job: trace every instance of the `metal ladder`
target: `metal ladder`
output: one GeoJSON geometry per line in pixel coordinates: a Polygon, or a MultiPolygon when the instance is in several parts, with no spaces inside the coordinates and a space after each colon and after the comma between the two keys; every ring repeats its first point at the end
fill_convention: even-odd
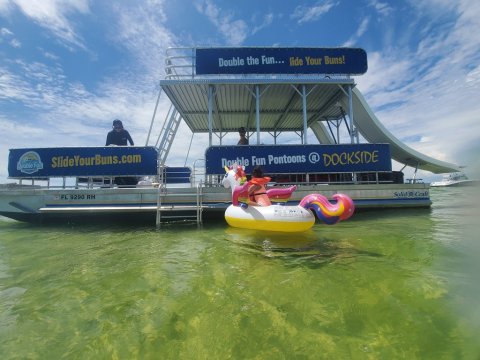
{"type": "Polygon", "coordinates": [[[163,215],[163,218],[172,219],[195,219],[198,225],[202,224],[203,202],[202,181],[198,185],[195,194],[169,194],[169,197],[196,195],[196,205],[183,206],[179,205],[163,205],[162,203],[167,194],[165,171],[165,163],[173,142],[182,118],[179,112],[172,106],[171,106],[163,127],[161,131],[158,139],[161,139],[158,145],[157,170],[157,175],[159,184],[157,192],[156,225],[157,229],[161,228],[162,212],[171,212],[180,211],[184,213],[180,215],[163,215]]]}
{"type": "Polygon", "coordinates": [[[161,229],[161,218],[175,220],[195,220],[198,226],[202,225],[203,207],[203,187],[201,182],[197,185],[195,194],[169,194],[169,197],[184,196],[189,196],[196,195],[196,205],[163,205],[162,202],[167,194],[165,184],[160,184],[158,189],[157,196],[156,225],[157,229],[161,229]],[[171,214],[162,216],[162,212],[168,212],[173,213],[181,211],[183,214],[171,214]]]}
{"type": "Polygon", "coordinates": [[[161,139],[160,143],[158,147],[158,169],[159,175],[163,176],[163,169],[169,152],[182,118],[178,111],[172,107],[169,112],[170,116],[165,122],[163,127],[161,131],[161,139]]]}

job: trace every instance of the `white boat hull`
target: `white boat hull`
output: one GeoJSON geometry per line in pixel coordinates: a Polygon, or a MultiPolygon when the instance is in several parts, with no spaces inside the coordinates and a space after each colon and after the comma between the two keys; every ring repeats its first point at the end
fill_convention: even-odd
{"type": "Polygon", "coordinates": [[[431,187],[459,187],[472,186],[479,185],[480,181],[476,180],[463,180],[459,181],[445,181],[435,182],[431,183],[431,187]]]}
{"type": "MultiPolygon", "coordinates": [[[[154,222],[157,209],[157,188],[127,188],[123,189],[113,188],[78,189],[49,189],[8,187],[0,190],[0,215],[23,221],[32,221],[54,219],[68,221],[76,217],[89,217],[95,220],[103,215],[111,215],[115,216],[124,214],[127,219],[131,215],[136,215],[135,219],[144,218],[154,222]]],[[[403,184],[357,185],[353,184],[339,185],[300,185],[286,205],[297,205],[305,195],[319,193],[329,198],[338,193],[346,194],[354,201],[356,210],[369,209],[400,208],[428,208],[431,204],[428,184],[403,184]]],[[[167,188],[166,194],[162,195],[162,214],[170,213],[176,216],[186,212],[192,214],[196,211],[197,201],[196,188],[167,188]]],[[[202,211],[202,216],[205,220],[210,217],[221,218],[227,208],[231,203],[231,194],[222,187],[204,187],[202,191],[201,201],[202,211]]]]}
{"type": "Polygon", "coordinates": [[[432,182],[430,186],[433,187],[454,187],[452,186],[458,187],[480,185],[480,180],[473,179],[469,179],[464,173],[460,172],[461,173],[451,173],[444,175],[442,180],[437,182],[432,182]]]}

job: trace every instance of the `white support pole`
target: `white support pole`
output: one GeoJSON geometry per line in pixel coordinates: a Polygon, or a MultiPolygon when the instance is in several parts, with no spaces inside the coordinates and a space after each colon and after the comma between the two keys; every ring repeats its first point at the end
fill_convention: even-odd
{"type": "Polygon", "coordinates": [[[341,143],[340,142],[340,132],[341,120],[337,120],[336,123],[337,136],[337,144],[341,143]]]}
{"type": "Polygon", "coordinates": [[[303,116],[303,144],[307,144],[307,101],[306,86],[304,85],[302,85],[302,96],[303,116]]]}
{"type": "MultiPolygon", "coordinates": [[[[354,144],[357,130],[354,128],[353,115],[353,110],[352,89],[352,85],[348,85],[348,104],[349,110],[348,108],[349,114],[349,119],[350,127],[351,131],[350,132],[351,144],[354,144]]],[[[354,172],[352,175],[353,176],[353,180],[355,184],[358,182],[358,178],[357,173],[354,172]]]]}
{"type": "Polygon", "coordinates": [[[160,88],[153,114],[150,126],[147,137],[146,141],[145,146],[148,146],[149,140],[153,126],[156,115],[157,110],[159,103],[160,97],[162,92],[162,88],[160,86],[160,88]]]}
{"type": "Polygon", "coordinates": [[[209,138],[209,146],[212,146],[212,139],[213,121],[212,107],[213,101],[213,92],[212,87],[213,86],[209,85],[208,90],[208,118],[209,138]]]}
{"type": "Polygon", "coordinates": [[[256,122],[257,140],[257,145],[260,145],[260,98],[259,85],[257,85],[255,86],[256,96],[256,122]]]}
{"type": "Polygon", "coordinates": [[[354,128],[353,117],[353,110],[352,91],[352,85],[349,85],[348,88],[348,104],[349,110],[348,108],[349,114],[348,112],[349,118],[349,123],[351,131],[350,132],[351,143],[353,144],[355,141],[355,137],[356,129],[354,128]]]}

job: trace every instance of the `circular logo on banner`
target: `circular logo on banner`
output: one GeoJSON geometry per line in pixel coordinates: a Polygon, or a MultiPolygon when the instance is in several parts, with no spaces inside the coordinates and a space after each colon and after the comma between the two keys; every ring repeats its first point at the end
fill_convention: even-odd
{"type": "Polygon", "coordinates": [[[43,169],[43,164],[40,157],[38,153],[34,151],[28,151],[21,156],[17,164],[17,170],[18,170],[23,173],[30,174],[37,172],[39,170],[43,169]]]}
{"type": "Polygon", "coordinates": [[[309,154],[309,159],[310,163],[315,164],[319,162],[320,160],[320,156],[317,152],[313,152],[309,154]]]}

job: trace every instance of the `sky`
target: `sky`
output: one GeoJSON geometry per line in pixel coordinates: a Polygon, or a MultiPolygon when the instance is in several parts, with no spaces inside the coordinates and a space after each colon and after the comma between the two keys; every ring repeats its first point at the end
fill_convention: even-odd
{"type": "MultiPolygon", "coordinates": [[[[479,177],[480,129],[480,0],[330,0],[308,1],[248,0],[237,1],[217,0],[127,0],[105,1],[83,0],[0,0],[0,182],[6,182],[9,148],[79,146],[103,146],[114,118],[121,119],[137,145],[145,145],[159,90],[159,81],[164,78],[165,51],[168,47],[241,46],[314,47],[359,47],[367,51],[368,69],[366,74],[354,77],[357,86],[383,125],[395,136],[412,148],[433,158],[466,166],[465,173],[479,177]]],[[[184,165],[191,134],[183,124],[179,131],[180,145],[172,148],[166,165],[184,165]]],[[[204,155],[207,137],[194,137],[187,165],[204,155]]],[[[162,96],[153,134],[157,134],[169,106],[168,98],[162,96]]],[[[433,181],[437,178],[428,172],[419,171],[418,177],[433,181]]],[[[237,142],[237,133],[234,138],[226,138],[224,144],[237,142]]],[[[405,177],[410,177],[414,169],[406,168],[405,177]]],[[[394,163],[394,170],[400,169],[402,165],[394,163]]]]}

